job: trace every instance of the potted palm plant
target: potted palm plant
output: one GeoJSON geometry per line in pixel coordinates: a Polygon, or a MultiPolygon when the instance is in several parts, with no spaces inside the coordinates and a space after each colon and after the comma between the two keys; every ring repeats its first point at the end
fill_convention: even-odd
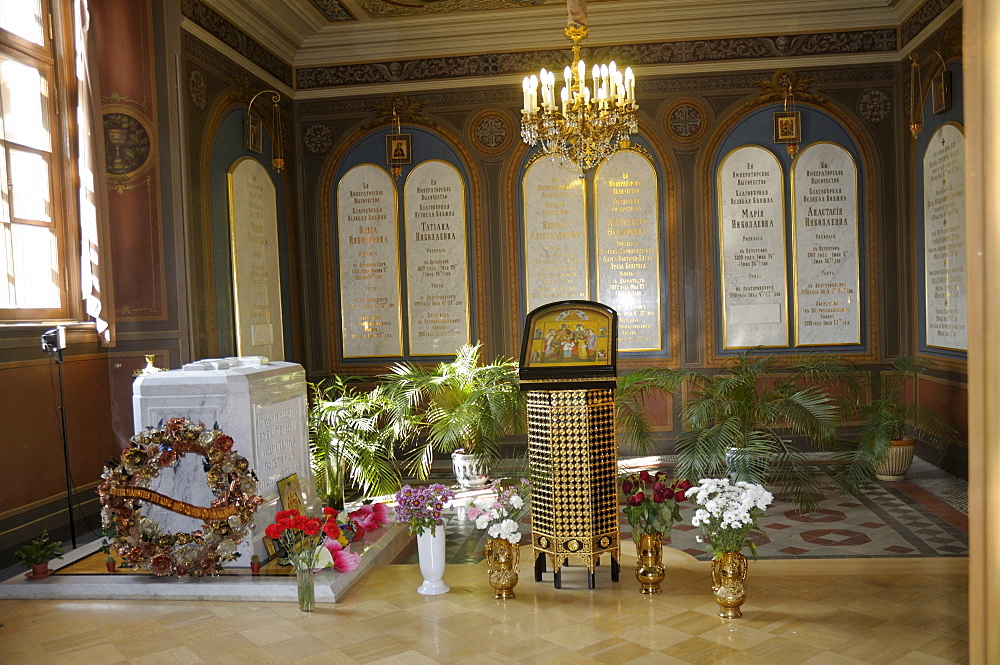
{"type": "Polygon", "coordinates": [[[683,395],[682,414],[683,430],[676,439],[675,450],[678,457],[676,477],[689,479],[728,476],[734,480],[773,486],[789,494],[801,511],[815,510],[817,497],[821,496],[818,469],[807,462],[805,454],[789,437],[798,436],[818,447],[832,446],[836,442],[839,420],[838,408],[822,385],[848,380],[855,370],[851,364],[826,354],[812,354],[781,365],[774,356],[757,354],[754,349],[749,349],[725,363],[718,373],[708,375],[685,369],[655,368],[660,388],[673,392],[686,383],[690,389],[683,395]]]}
{"type": "Polygon", "coordinates": [[[366,493],[380,495],[394,493],[401,485],[401,476],[395,462],[396,442],[393,429],[387,422],[388,406],[385,389],[380,386],[367,392],[352,384],[357,377],[336,376],[310,386],[311,397],[308,418],[311,460],[319,496],[325,498],[326,504],[339,510],[344,508],[345,478],[349,478],[366,493]]]}
{"type": "Polygon", "coordinates": [[[525,428],[526,398],[518,388],[518,363],[511,358],[497,358],[490,364],[480,364],[481,343],[460,347],[454,360],[428,368],[409,363],[396,364],[382,379],[395,436],[413,445],[407,456],[407,466],[419,478],[427,478],[434,452],[451,453],[456,477],[463,487],[481,486],[487,482],[490,468],[500,457],[500,441],[503,436],[523,433],[525,428]]]}
{"type": "Polygon", "coordinates": [[[29,578],[35,579],[49,576],[51,572],[48,567],[48,561],[61,557],[64,553],[60,542],[51,540],[46,530],[40,537],[15,551],[15,556],[25,568],[30,568],[29,578]]]}
{"type": "Polygon", "coordinates": [[[907,386],[914,385],[918,373],[933,367],[932,363],[907,356],[894,359],[891,371],[865,375],[864,379],[871,389],[872,399],[865,401],[859,397],[847,403],[845,409],[852,419],[862,422],[856,440],[845,442],[845,449],[836,455],[839,463],[832,469],[838,486],[849,491],[857,490],[871,480],[873,475],[881,480],[896,481],[903,479],[912,462],[915,442],[918,437],[930,444],[942,455],[957,434],[956,430],[935,413],[917,403],[915,390],[911,390],[907,396],[907,386]]]}

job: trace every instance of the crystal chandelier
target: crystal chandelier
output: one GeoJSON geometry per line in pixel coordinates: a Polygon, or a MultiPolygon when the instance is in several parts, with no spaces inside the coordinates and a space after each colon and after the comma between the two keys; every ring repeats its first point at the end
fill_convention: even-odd
{"type": "Polygon", "coordinates": [[[557,97],[555,74],[542,68],[539,75],[526,76],[523,82],[524,104],[522,112],[522,138],[530,147],[540,143],[542,152],[558,156],[577,165],[582,172],[593,168],[620,149],[630,146],[630,136],[638,131],[635,95],[635,78],[629,66],[621,73],[614,62],[593,66],[589,86],[587,79],[587,66],[580,57],[579,41],[587,35],[586,14],[574,16],[574,4],[570,1],[570,23],[565,30],[566,36],[573,41],[573,64],[564,68],[563,86],[557,97]]]}

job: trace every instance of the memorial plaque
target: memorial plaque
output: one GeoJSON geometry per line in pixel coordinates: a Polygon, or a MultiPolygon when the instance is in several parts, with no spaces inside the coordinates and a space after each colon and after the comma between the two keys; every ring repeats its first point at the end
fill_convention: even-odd
{"type": "Polygon", "coordinates": [[[555,159],[544,157],[535,161],[527,168],[522,185],[524,208],[524,224],[525,290],[527,311],[554,301],[589,298],[589,273],[587,221],[583,180],[576,171],[564,166],[555,159]]]}
{"type": "Polygon", "coordinates": [[[230,224],[230,240],[233,282],[237,355],[257,355],[279,360],[284,358],[282,330],[281,279],[278,245],[276,195],[275,188],[265,167],[253,158],[243,157],[234,162],[228,173],[230,224]]]}
{"type": "Polygon", "coordinates": [[[855,345],[861,343],[860,302],[860,275],[857,168],[850,153],[840,145],[824,142],[812,144],[800,152],[793,165],[793,229],[795,280],[796,345],[855,345]]]}
{"type": "Polygon", "coordinates": [[[961,127],[953,123],[945,123],[936,130],[930,140],[922,162],[923,189],[925,317],[926,340],[927,346],[967,351],[967,290],[965,212],[965,178],[964,165],[965,139],[961,127]]]}
{"type": "Polygon", "coordinates": [[[373,164],[361,164],[350,169],[340,180],[337,193],[340,281],[343,357],[348,358],[402,356],[400,276],[395,182],[385,170],[373,164]]]}
{"type": "Polygon", "coordinates": [[[783,179],[780,165],[773,153],[759,146],[742,146],[729,153],[721,162],[718,174],[720,245],[723,310],[723,336],[725,348],[742,348],[755,346],[780,347],[788,345],[788,340],[783,179]]]}
{"type": "Polygon", "coordinates": [[[658,186],[654,167],[646,157],[632,150],[623,150],[616,153],[598,168],[595,180],[596,194],[596,247],[598,267],[597,280],[598,300],[617,311],[619,318],[619,351],[661,351],[660,264],[660,245],[658,215],[658,186]]]}
{"type": "Polygon", "coordinates": [[[404,205],[409,335],[409,354],[414,355],[453,355],[458,348],[470,342],[465,183],[459,171],[451,164],[438,160],[428,160],[415,167],[408,176],[404,188],[404,205]]]}

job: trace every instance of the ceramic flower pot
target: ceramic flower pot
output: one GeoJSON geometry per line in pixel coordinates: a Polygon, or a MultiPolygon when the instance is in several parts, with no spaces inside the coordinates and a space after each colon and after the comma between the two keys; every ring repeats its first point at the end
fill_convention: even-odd
{"type": "Polygon", "coordinates": [[[720,608],[719,616],[726,618],[738,618],[742,616],[740,607],[746,601],[745,582],[747,570],[747,558],[740,552],[723,552],[719,558],[712,561],[713,596],[720,608]]]}
{"type": "Polygon", "coordinates": [[[489,538],[486,544],[485,555],[490,584],[496,590],[495,599],[506,599],[516,597],[513,590],[518,581],[519,553],[519,546],[503,538],[489,538]]]}
{"type": "Polygon", "coordinates": [[[661,593],[660,584],[665,576],[665,568],[662,564],[662,535],[658,533],[648,534],[643,532],[636,543],[638,561],[635,575],[641,586],[641,594],[648,594],[661,593]]]}
{"type": "Polygon", "coordinates": [[[915,439],[893,440],[884,459],[876,465],[874,470],[876,478],[885,481],[902,481],[910,467],[914,458],[915,439]]]}
{"type": "Polygon", "coordinates": [[[437,526],[432,533],[429,529],[417,535],[417,541],[420,571],[423,577],[423,583],[417,588],[417,592],[423,595],[437,595],[449,592],[450,588],[443,580],[446,560],[445,531],[443,526],[437,526]]]}
{"type": "Polygon", "coordinates": [[[452,453],[453,471],[458,482],[463,488],[470,489],[483,487],[489,483],[489,476],[490,470],[487,465],[481,462],[477,462],[475,455],[470,454],[466,454],[461,449],[452,453]]]}

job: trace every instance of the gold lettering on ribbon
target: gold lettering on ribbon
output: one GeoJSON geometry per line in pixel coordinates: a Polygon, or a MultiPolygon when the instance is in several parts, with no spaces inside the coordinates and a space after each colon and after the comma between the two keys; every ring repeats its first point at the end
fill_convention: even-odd
{"type": "Polygon", "coordinates": [[[236,506],[221,506],[208,508],[196,506],[185,502],[180,501],[148,489],[131,487],[115,487],[110,490],[111,495],[115,496],[140,499],[154,503],[171,511],[187,516],[208,521],[225,519],[240,512],[236,506]]]}

